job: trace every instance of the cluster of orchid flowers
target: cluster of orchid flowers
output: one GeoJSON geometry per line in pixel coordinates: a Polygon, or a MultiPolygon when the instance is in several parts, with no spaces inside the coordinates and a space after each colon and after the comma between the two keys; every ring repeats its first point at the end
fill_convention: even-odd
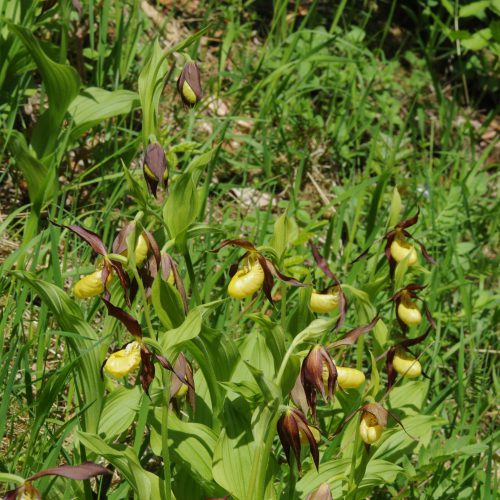
{"type": "MultiPolygon", "coordinates": [[[[278,434],[289,464],[292,449],[300,472],[301,469],[301,446],[307,444],[317,469],[319,465],[318,443],[321,437],[318,429],[308,423],[306,415],[309,409],[312,417],[316,421],[317,394],[321,394],[324,401],[332,401],[335,390],[344,391],[361,387],[365,381],[365,375],[361,370],[336,365],[330,351],[338,346],[354,344],[361,335],[373,329],[380,317],[376,316],[370,323],[347,332],[343,338],[327,346],[317,345],[312,347],[302,363],[300,374],[290,395],[293,406],[287,407],[279,419],[277,426],[278,434]]],[[[230,245],[240,246],[246,251],[229,270],[231,280],[228,286],[228,295],[240,300],[250,297],[262,289],[272,304],[273,275],[294,286],[307,286],[294,279],[284,275],[248,241],[236,239],[224,241],[215,251],[230,245]]],[[[413,339],[404,337],[381,356],[386,357],[387,379],[387,391],[391,389],[398,374],[407,378],[415,378],[422,375],[422,368],[417,358],[410,352],[409,348],[423,341],[436,325],[426,303],[422,300],[425,315],[430,325],[424,334],[413,339]]],[[[338,329],[343,325],[347,309],[347,299],[340,283],[315,245],[310,242],[313,255],[317,265],[332,282],[320,292],[313,288],[308,306],[312,312],[323,314],[338,310],[338,317],[334,330],[338,329]]],[[[417,251],[406,239],[414,237],[406,230],[418,221],[418,212],[414,217],[400,222],[382,238],[386,240],[385,254],[388,261],[392,279],[397,262],[406,262],[409,267],[418,263],[417,251]]],[[[363,405],[343,421],[337,430],[336,434],[358,413],[360,413],[359,435],[367,447],[379,440],[387,423],[389,415],[402,426],[400,421],[378,402],[370,402],[363,405]]],[[[409,327],[421,325],[423,315],[417,305],[418,293],[424,286],[411,283],[397,292],[391,299],[395,304],[397,320],[404,335],[408,332],[409,327]]],[[[422,243],[418,242],[424,257],[427,261],[434,262],[422,243]]],[[[360,257],[367,255],[366,250],[360,257]]]]}
{"type": "MultiPolygon", "coordinates": [[[[155,376],[154,360],[173,373],[170,395],[171,404],[175,407],[177,398],[185,396],[193,408],[195,399],[193,369],[186,357],[181,353],[173,365],[144,339],[140,324],[133,316],[120,307],[111,303],[110,287],[116,275],[124,291],[125,302],[130,307],[138,289],[138,282],[129,276],[123,266],[131,262],[136,268],[147,298],[150,294],[153,281],[158,274],[171,285],[176,287],[182,298],[186,314],[188,306],[186,292],[175,262],[169,254],[160,251],[152,234],[132,222],[122,229],[114,241],[111,254],[98,235],[79,226],[59,226],[71,230],[87,242],[100,257],[94,272],[82,278],[74,285],[73,292],[76,297],[81,299],[100,296],[110,315],[118,319],[135,339],[109,355],[103,364],[102,372],[117,379],[128,376],[140,367],[140,382],[146,394],[155,376]],[[134,248],[134,258],[128,259],[129,248],[134,248]]],[[[292,449],[300,472],[301,468],[301,446],[308,446],[316,468],[320,468],[318,445],[321,438],[318,428],[308,422],[306,414],[310,411],[312,419],[316,420],[317,397],[319,393],[325,402],[330,402],[337,390],[344,391],[361,388],[365,381],[365,375],[361,370],[336,364],[331,351],[338,347],[355,344],[358,338],[374,328],[380,317],[375,316],[370,323],[349,331],[339,340],[326,346],[319,344],[312,347],[302,362],[300,374],[290,395],[293,406],[286,407],[277,424],[278,435],[289,464],[292,449]]],[[[417,304],[418,294],[425,287],[411,283],[392,296],[403,338],[384,354],[388,376],[387,389],[391,389],[398,373],[401,377],[414,378],[422,375],[422,367],[409,348],[423,341],[435,323],[425,301],[421,301],[430,326],[424,334],[412,339],[405,337],[410,327],[421,325],[422,314],[417,304]]],[[[270,304],[274,303],[272,292],[275,278],[295,287],[310,286],[284,274],[249,241],[244,239],[227,239],[214,252],[231,245],[242,248],[245,252],[229,269],[230,281],[226,290],[230,297],[240,300],[252,297],[262,289],[270,304]]],[[[343,325],[347,313],[348,302],[342,286],[315,245],[310,241],[312,253],[318,267],[331,282],[321,290],[313,289],[310,295],[309,307],[312,313],[327,314],[338,310],[338,317],[333,330],[339,330],[343,325]]],[[[417,250],[408,240],[413,239],[420,247],[423,257],[430,262],[434,262],[421,242],[414,239],[407,229],[418,222],[418,211],[415,216],[399,223],[380,239],[386,241],[385,254],[389,264],[391,279],[398,263],[414,266],[418,261],[417,250]]],[[[360,414],[359,435],[367,447],[380,440],[390,414],[401,426],[400,421],[379,403],[370,401],[357,409],[340,424],[336,434],[356,415],[360,414]]],[[[150,191],[156,198],[158,186],[168,188],[168,171],[165,153],[160,144],[152,143],[146,149],[143,165],[143,173],[150,191]]],[[[185,106],[194,106],[202,97],[199,71],[195,63],[188,62],[177,82],[177,87],[185,106]]],[[[356,261],[368,253],[369,249],[360,255],[356,261]]],[[[329,489],[323,492],[329,496],[329,489]]]]}

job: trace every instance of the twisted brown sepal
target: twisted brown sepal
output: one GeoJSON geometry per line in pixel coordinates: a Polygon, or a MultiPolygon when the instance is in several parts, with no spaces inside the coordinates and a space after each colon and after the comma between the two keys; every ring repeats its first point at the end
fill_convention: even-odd
{"type": "Polygon", "coordinates": [[[107,278],[113,269],[116,273],[124,292],[125,300],[130,307],[130,301],[128,292],[130,287],[130,281],[121,264],[121,263],[113,261],[107,257],[107,249],[101,238],[96,233],[77,225],[67,225],[59,224],[54,221],[50,220],[51,223],[61,228],[68,229],[76,234],[88,244],[89,244],[96,253],[104,257],[104,265],[102,275],[105,293],[105,296],[109,301],[110,295],[107,285],[107,278]]]}
{"type": "Polygon", "coordinates": [[[180,388],[184,385],[184,380],[189,381],[186,398],[190,405],[194,415],[195,409],[195,387],[194,383],[193,370],[191,365],[182,352],[180,353],[174,365],[175,372],[172,378],[170,389],[170,399],[171,403],[175,403],[175,397],[180,388]],[[182,380],[175,374],[178,373],[184,376],[182,380]]]}
{"type": "Polygon", "coordinates": [[[353,329],[346,333],[343,338],[329,345],[328,349],[334,348],[343,345],[350,345],[354,344],[361,335],[369,332],[373,329],[380,318],[377,314],[368,324],[353,329]]]}
{"type": "Polygon", "coordinates": [[[164,183],[166,189],[168,186],[168,179],[167,162],[164,150],[158,143],[153,143],[148,145],[144,155],[143,164],[143,172],[148,188],[156,199],[158,185],[164,183]]]}
{"type": "Polygon", "coordinates": [[[135,318],[125,311],[119,307],[114,305],[107,299],[101,297],[101,299],[105,304],[109,314],[119,320],[127,329],[132,335],[138,339],[142,339],[142,329],[139,323],[135,318]]]}
{"type": "Polygon", "coordinates": [[[64,464],[56,467],[53,467],[42,470],[28,478],[25,483],[13,490],[9,491],[4,495],[3,500],[13,500],[23,495],[34,500],[41,500],[41,493],[29,483],[41,477],[48,476],[58,476],[76,480],[86,480],[101,475],[110,475],[113,473],[108,469],[92,462],[86,462],[82,464],[74,466],[64,464]]]}
{"type": "Polygon", "coordinates": [[[332,358],[325,347],[321,345],[315,345],[309,352],[302,364],[300,373],[301,381],[306,397],[308,405],[314,419],[316,416],[317,396],[317,392],[321,393],[323,400],[328,401],[332,399],[334,393],[335,385],[337,378],[337,370],[332,358]],[[323,367],[325,366],[328,372],[327,391],[325,391],[325,385],[323,379],[323,367]]]}
{"type": "Polygon", "coordinates": [[[200,101],[203,95],[201,86],[200,73],[196,64],[192,62],[188,62],[184,67],[177,81],[177,89],[185,106],[188,107],[192,107],[200,101]],[[185,95],[183,86],[185,82],[188,84],[195,96],[195,102],[190,101],[187,95],[185,95]]]}
{"type": "Polygon", "coordinates": [[[309,426],[305,416],[301,411],[293,408],[288,408],[282,415],[278,421],[277,426],[278,434],[286,456],[287,460],[290,466],[290,449],[291,447],[296,458],[298,470],[301,472],[300,450],[301,451],[300,431],[302,431],[308,440],[311,454],[317,470],[319,470],[319,451],[318,446],[309,426]]]}

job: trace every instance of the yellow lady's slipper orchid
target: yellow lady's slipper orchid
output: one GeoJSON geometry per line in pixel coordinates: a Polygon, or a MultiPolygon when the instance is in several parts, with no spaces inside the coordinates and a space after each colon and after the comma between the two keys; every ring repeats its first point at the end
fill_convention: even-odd
{"type": "Polygon", "coordinates": [[[360,426],[360,434],[361,438],[365,443],[370,445],[374,443],[379,440],[382,434],[383,430],[383,426],[381,426],[375,416],[368,412],[363,412],[361,419],[360,426]]]}
{"type": "Polygon", "coordinates": [[[404,323],[409,326],[415,326],[420,324],[422,320],[422,316],[420,311],[415,303],[407,298],[403,298],[400,302],[397,309],[397,313],[400,320],[404,323]]]}
{"type": "Polygon", "coordinates": [[[415,378],[420,376],[422,372],[422,368],[420,362],[413,356],[408,352],[400,348],[397,348],[393,360],[393,366],[395,371],[404,377],[411,378],[415,378]]]}
{"type": "Polygon", "coordinates": [[[407,262],[410,267],[416,264],[418,260],[416,251],[414,247],[410,244],[402,237],[396,237],[392,242],[390,248],[391,255],[394,259],[398,263],[404,260],[408,256],[407,262]]]}
{"type": "Polygon", "coordinates": [[[175,394],[174,397],[179,398],[181,398],[187,394],[189,387],[188,385],[183,383],[179,388],[175,394]]]}
{"type": "Polygon", "coordinates": [[[319,293],[314,290],[311,295],[310,304],[310,308],[312,312],[321,313],[327,313],[331,312],[338,307],[339,301],[339,291],[338,287],[333,287],[325,293],[319,293]]]}
{"type": "Polygon", "coordinates": [[[264,271],[260,263],[256,260],[248,258],[242,269],[238,270],[232,278],[228,286],[228,292],[230,296],[240,300],[251,296],[256,292],[262,288],[264,281],[264,271]]]}
{"type": "Polygon", "coordinates": [[[365,381],[365,376],[363,372],[359,370],[353,368],[337,366],[337,382],[339,386],[343,389],[347,389],[356,388],[360,387],[365,381]]]}
{"type": "Polygon", "coordinates": [[[125,348],[112,353],[107,360],[104,366],[104,371],[115,378],[121,378],[127,375],[136,369],[139,365],[141,361],[141,347],[138,341],[133,341],[125,346],[125,348]]]}
{"type": "MultiPolygon", "coordinates": [[[[98,295],[104,292],[104,285],[102,279],[102,269],[101,269],[83,277],[74,285],[73,292],[76,297],[81,299],[90,298],[98,295]]],[[[112,279],[112,273],[110,273],[107,279],[107,284],[109,284],[112,279]]]]}

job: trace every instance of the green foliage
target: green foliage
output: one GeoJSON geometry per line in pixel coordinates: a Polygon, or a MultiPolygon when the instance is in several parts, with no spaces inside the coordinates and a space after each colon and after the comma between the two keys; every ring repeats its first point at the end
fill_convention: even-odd
{"type": "Polygon", "coordinates": [[[418,1],[418,5],[346,2],[326,8],[324,2],[255,2],[243,7],[237,2],[193,2],[189,8],[134,1],[81,1],[81,14],[72,2],[0,2],[0,97],[2,207],[0,211],[0,438],[0,477],[2,493],[43,468],[94,460],[115,471],[114,479],[80,483],[62,478],[33,481],[46,498],[149,498],[191,500],[229,496],[237,500],[304,498],[326,482],[335,498],[493,498],[497,489],[495,407],[500,388],[496,368],[498,234],[496,110],[490,104],[498,61],[498,1],[458,3],[418,1]],[[399,375],[389,390],[387,352],[401,341],[418,337],[427,330],[428,320],[403,331],[390,298],[410,282],[427,286],[420,293],[437,324],[423,342],[409,347],[424,373],[413,381],[399,375]],[[290,397],[309,351],[318,344],[327,348],[337,366],[362,369],[367,381],[358,388],[336,389],[331,401],[317,395],[316,418],[300,393],[290,397]],[[225,239],[248,239],[284,278],[273,274],[272,305],[261,290],[240,302],[227,294],[231,268],[251,248],[219,247],[225,239]],[[83,241],[47,221],[83,226],[101,236],[110,253],[119,230],[133,219],[137,226],[126,252],[145,228],[156,241],[161,260],[149,241],[145,263],[124,254],[98,257],[83,241]],[[292,451],[289,464],[276,426],[288,407],[304,409],[307,422],[319,431],[319,471],[313,463],[311,443],[301,445],[301,473],[292,451]],[[407,230],[427,247],[437,264],[427,263],[417,242],[418,264],[403,259],[390,274],[383,237],[391,228],[417,211],[420,220],[407,230]],[[80,278],[108,264],[108,258],[121,264],[130,283],[127,298],[114,271],[108,286],[115,314],[99,298],[77,299],[71,289],[80,278]],[[349,307],[339,328],[340,310],[319,314],[310,310],[311,296],[336,284],[317,266],[307,242],[314,242],[341,286],[349,307]],[[142,151],[152,140],[165,149],[169,186],[160,185],[156,199],[148,192],[142,169],[142,151]],[[204,97],[193,109],[184,108],[174,85],[182,64],[195,60],[201,71],[204,97]],[[138,340],[144,352],[138,369],[117,380],[100,371],[112,352],[138,340]],[[378,403],[390,412],[379,439],[366,448],[359,427],[365,405],[378,403]],[[343,345],[347,332],[370,322],[377,315],[381,317],[372,330],[343,345]],[[194,391],[182,383],[191,380],[182,360],[191,366],[194,391]],[[140,376],[151,378],[146,396],[140,376]],[[309,285],[298,288],[286,276],[309,285]]]}

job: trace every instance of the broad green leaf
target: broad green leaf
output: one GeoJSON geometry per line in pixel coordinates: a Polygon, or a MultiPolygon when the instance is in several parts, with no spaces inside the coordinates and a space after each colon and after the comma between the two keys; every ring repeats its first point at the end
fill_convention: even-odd
{"type": "Polygon", "coordinates": [[[163,211],[163,218],[169,230],[171,238],[175,238],[185,232],[192,223],[196,220],[198,213],[198,196],[195,184],[190,173],[185,173],[178,177],[173,184],[168,198],[163,211]]]}
{"type": "Polygon", "coordinates": [[[460,6],[459,13],[459,17],[463,18],[473,16],[481,16],[484,12],[491,4],[490,0],[481,0],[477,1],[464,5],[460,6]]]}
{"type": "Polygon", "coordinates": [[[328,483],[332,489],[332,494],[334,498],[343,498],[342,483],[348,480],[348,473],[351,463],[351,458],[345,458],[325,462],[320,464],[319,472],[317,472],[313,465],[303,476],[297,483],[295,489],[300,498],[304,498],[310,493],[319,487],[323,483],[328,483]]]}
{"type": "Polygon", "coordinates": [[[126,430],[134,421],[139,410],[142,394],[138,385],[132,388],[118,387],[105,397],[104,405],[99,424],[99,435],[104,436],[107,442],[111,442],[112,439],[126,430]]]}
{"type": "Polygon", "coordinates": [[[170,329],[179,327],[183,323],[185,316],[181,297],[176,288],[163,280],[159,273],[155,278],[151,291],[151,298],[155,311],[164,327],[170,329]]]}
{"type": "Polygon", "coordinates": [[[40,212],[44,200],[52,189],[55,176],[54,171],[50,169],[31,154],[27,145],[24,137],[20,132],[13,130],[9,139],[8,147],[12,155],[23,174],[28,186],[28,191],[30,199],[33,205],[33,209],[36,213],[40,212]]]}
{"type": "Polygon", "coordinates": [[[87,130],[107,119],[124,114],[129,114],[139,103],[139,97],[137,93],[126,90],[121,90],[109,91],[95,87],[89,87],[76,97],[69,106],[68,111],[71,115],[73,119],[73,128],[70,136],[75,139],[79,137],[87,130]]]}
{"type": "Polygon", "coordinates": [[[404,412],[407,416],[420,413],[426,400],[429,387],[429,380],[421,380],[405,381],[403,380],[401,384],[393,387],[389,395],[389,400],[391,408],[394,408],[404,412]]]}
{"type": "Polygon", "coordinates": [[[95,434],[78,431],[77,436],[80,441],[86,448],[109,461],[119,471],[134,490],[140,499],[160,498],[160,482],[157,476],[145,470],[141,465],[137,456],[131,447],[121,445],[119,446],[111,446],[105,443],[106,442],[95,434]]]}
{"type": "Polygon", "coordinates": [[[400,195],[397,187],[394,187],[393,193],[390,210],[389,221],[389,227],[393,227],[400,219],[401,207],[402,204],[400,195]]]}
{"type": "MultiPolygon", "coordinates": [[[[210,497],[223,492],[213,483],[212,466],[212,458],[218,436],[208,427],[202,424],[182,421],[172,411],[168,418],[169,451],[171,452],[171,459],[175,466],[183,468],[189,473],[191,479],[199,483],[210,497]]],[[[161,455],[162,442],[161,427],[161,409],[157,409],[150,420],[151,426],[151,445],[153,452],[157,455],[161,455]]]]}
{"type": "Polygon", "coordinates": [[[394,428],[384,431],[383,440],[377,448],[372,458],[377,458],[395,462],[400,458],[418,450],[419,447],[429,444],[432,434],[432,428],[443,425],[447,420],[431,415],[418,415],[418,414],[403,419],[402,421],[405,431],[396,423],[394,428]]]}
{"type": "Polygon", "coordinates": [[[476,51],[480,50],[488,46],[489,42],[492,37],[492,33],[490,27],[482,29],[476,32],[469,38],[461,41],[461,43],[466,49],[476,51]]]}
{"type": "Polygon", "coordinates": [[[289,217],[285,211],[277,220],[276,219],[271,245],[275,250],[280,260],[286,251],[290,246],[298,237],[298,227],[293,217],[289,217]]]}
{"type": "Polygon", "coordinates": [[[364,476],[359,487],[361,489],[365,487],[372,487],[392,483],[395,481],[397,475],[404,470],[399,466],[386,460],[376,459],[372,457],[367,465],[364,476]]]}
{"type": "Polygon", "coordinates": [[[79,337],[72,336],[65,337],[72,355],[79,358],[76,368],[81,386],[81,399],[90,405],[83,415],[84,421],[83,428],[91,432],[97,431],[103,403],[104,388],[100,375],[102,360],[99,354],[99,339],[96,333],[83,318],[80,308],[63,290],[53,284],[39,279],[29,273],[21,271],[15,271],[10,274],[16,278],[28,284],[41,298],[48,307],[63,330],[79,334],[79,337]]]}
{"type": "Polygon", "coordinates": [[[68,65],[57,63],[48,57],[41,47],[38,41],[27,28],[9,23],[9,29],[17,35],[29,52],[35,62],[40,73],[49,99],[49,108],[38,119],[33,131],[31,143],[40,160],[52,153],[61,129],[62,122],[69,105],[77,95],[81,84],[80,78],[75,69],[68,65]]]}
{"type": "Polygon", "coordinates": [[[163,89],[164,81],[168,68],[166,57],[157,40],[155,40],[150,58],[140,73],[138,83],[138,89],[142,110],[142,123],[143,141],[144,145],[148,145],[150,136],[160,136],[157,132],[157,119],[159,103],[163,89]]]}

